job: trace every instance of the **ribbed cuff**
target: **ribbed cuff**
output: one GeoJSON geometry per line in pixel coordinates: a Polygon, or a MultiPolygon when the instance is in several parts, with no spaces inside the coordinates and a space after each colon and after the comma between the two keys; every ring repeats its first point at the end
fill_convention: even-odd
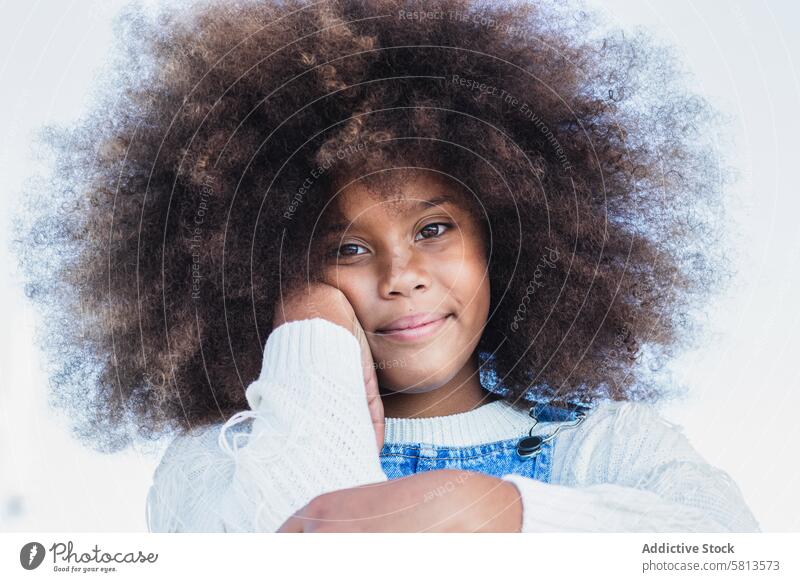
{"type": "Polygon", "coordinates": [[[271,390],[291,390],[292,394],[270,394],[269,398],[283,399],[289,397],[300,397],[299,391],[305,386],[297,384],[296,379],[312,373],[323,376],[339,387],[358,393],[365,393],[360,346],[355,336],[344,327],[322,318],[288,321],[272,331],[266,342],[260,377],[247,388],[246,397],[251,409],[256,410],[261,406],[264,395],[261,389],[269,384],[271,390]]]}

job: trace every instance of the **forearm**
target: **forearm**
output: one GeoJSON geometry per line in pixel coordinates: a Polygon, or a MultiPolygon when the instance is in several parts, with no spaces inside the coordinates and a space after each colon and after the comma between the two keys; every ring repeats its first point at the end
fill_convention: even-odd
{"type": "Polygon", "coordinates": [[[177,438],[165,455],[156,473],[148,499],[148,523],[152,531],[275,531],[288,516],[316,496],[333,490],[387,480],[381,468],[363,386],[357,341],[349,332],[327,321],[307,320],[287,323],[274,331],[268,338],[261,377],[247,389],[247,399],[253,409],[236,414],[223,430],[215,428],[194,436],[186,435],[177,438]],[[237,435],[238,425],[249,417],[254,419],[252,431],[237,435]]]}
{"type": "Polygon", "coordinates": [[[522,518],[522,505],[515,486],[492,476],[476,472],[447,469],[423,472],[377,484],[344,489],[318,496],[288,519],[278,531],[285,532],[404,532],[427,533],[458,532],[519,532],[522,518]]]}
{"type": "Polygon", "coordinates": [[[757,523],[749,520],[731,520],[718,521],[706,510],[666,499],[653,492],[608,484],[576,488],[543,483],[516,475],[512,475],[507,478],[518,486],[523,504],[523,533],[546,532],[707,532],[758,531],[757,523]]]}
{"type": "Polygon", "coordinates": [[[660,417],[652,406],[639,403],[607,403],[591,415],[578,431],[566,433],[556,441],[551,478],[545,483],[519,475],[505,475],[504,479],[514,482],[520,490],[523,502],[523,532],[558,531],[623,532],[640,531],[677,532],[738,532],[759,531],[759,526],[746,504],[738,487],[727,473],[709,464],[697,453],[679,427],[660,417]]]}

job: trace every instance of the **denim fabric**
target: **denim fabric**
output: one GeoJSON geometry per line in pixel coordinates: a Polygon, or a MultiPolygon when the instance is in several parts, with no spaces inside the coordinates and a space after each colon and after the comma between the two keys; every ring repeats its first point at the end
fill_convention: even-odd
{"type": "MultiPolygon", "coordinates": [[[[516,438],[469,446],[440,446],[424,443],[385,443],[380,454],[382,468],[389,479],[394,479],[425,471],[445,469],[456,469],[480,472],[498,477],[512,473],[532,478],[546,483],[550,481],[553,447],[557,438],[544,443],[539,454],[533,457],[523,458],[518,455],[516,449],[519,439],[528,435],[523,433],[516,438]]],[[[574,409],[565,409],[539,403],[534,414],[540,423],[574,421],[577,413],[574,409]]],[[[549,429],[534,432],[537,434],[550,435],[558,425],[552,425],[549,429]]]]}

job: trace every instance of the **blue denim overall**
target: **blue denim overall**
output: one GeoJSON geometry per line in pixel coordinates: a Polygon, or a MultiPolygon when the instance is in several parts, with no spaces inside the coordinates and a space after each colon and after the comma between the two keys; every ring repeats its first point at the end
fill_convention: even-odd
{"type": "MultiPolygon", "coordinates": [[[[385,443],[380,454],[381,467],[390,480],[425,471],[445,469],[456,469],[479,472],[499,477],[512,473],[535,479],[546,483],[550,482],[552,463],[552,454],[555,438],[542,443],[540,454],[525,459],[517,454],[517,446],[521,438],[528,436],[526,432],[515,438],[470,446],[441,446],[424,443],[385,443]]],[[[536,406],[534,413],[538,422],[571,422],[577,420],[577,409],[559,408],[545,404],[532,403],[531,406],[536,406]]],[[[558,425],[553,424],[551,428],[540,431],[543,436],[552,434],[558,425]]],[[[531,425],[535,424],[532,417],[531,425]]]]}

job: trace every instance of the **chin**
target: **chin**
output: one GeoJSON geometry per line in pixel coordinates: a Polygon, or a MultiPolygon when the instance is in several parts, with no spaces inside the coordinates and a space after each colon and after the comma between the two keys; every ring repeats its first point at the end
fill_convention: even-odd
{"type": "Polygon", "coordinates": [[[384,374],[378,373],[378,383],[384,390],[392,392],[414,394],[425,393],[433,391],[446,384],[455,375],[455,371],[446,375],[442,375],[442,369],[432,370],[427,373],[422,372],[409,374],[384,374]]]}
{"type": "Polygon", "coordinates": [[[395,393],[416,394],[420,394],[430,392],[435,390],[439,388],[440,386],[431,387],[429,386],[424,387],[420,386],[416,386],[412,388],[393,388],[395,387],[380,385],[385,391],[395,393]]]}

